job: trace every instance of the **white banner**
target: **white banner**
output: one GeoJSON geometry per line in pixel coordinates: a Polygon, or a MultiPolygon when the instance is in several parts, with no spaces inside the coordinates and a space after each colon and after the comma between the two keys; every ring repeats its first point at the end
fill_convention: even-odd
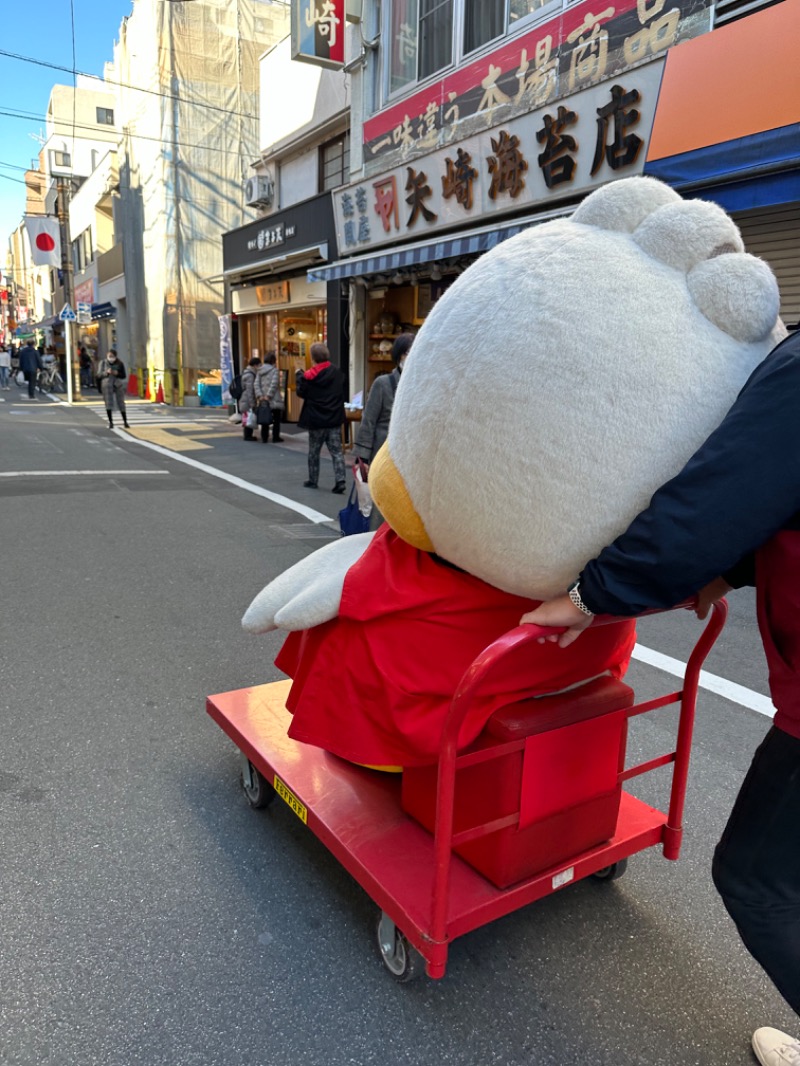
{"type": "Polygon", "coordinates": [[[220,359],[222,404],[233,402],[229,392],[233,377],[233,367],[231,333],[231,314],[218,316],[220,333],[220,359]]]}
{"type": "Polygon", "coordinates": [[[24,220],[30,243],[33,264],[37,266],[51,266],[59,268],[62,266],[60,233],[60,226],[58,220],[52,217],[26,215],[24,220]]]}

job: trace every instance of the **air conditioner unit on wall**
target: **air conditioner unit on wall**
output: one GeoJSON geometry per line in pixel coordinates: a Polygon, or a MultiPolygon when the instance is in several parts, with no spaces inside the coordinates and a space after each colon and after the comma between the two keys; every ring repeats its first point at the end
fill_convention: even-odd
{"type": "Polygon", "coordinates": [[[267,207],[271,206],[274,200],[274,182],[269,176],[260,175],[247,179],[245,185],[245,199],[248,206],[262,206],[267,207]]]}

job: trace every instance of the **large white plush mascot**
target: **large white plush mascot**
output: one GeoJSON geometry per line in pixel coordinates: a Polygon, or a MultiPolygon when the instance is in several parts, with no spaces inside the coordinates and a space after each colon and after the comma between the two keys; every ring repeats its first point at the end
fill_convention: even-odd
{"type": "MultiPolygon", "coordinates": [[[[686,200],[654,179],[634,178],[613,182],[590,195],[570,218],[534,226],[477,260],[439,300],[414,343],[398,390],[388,439],[369,471],[373,494],[387,522],[377,534],[346,538],[309,556],[263,589],[246,612],[242,625],[255,633],[279,627],[292,631],[276,662],[295,680],[288,705],[294,716],[290,734],[361,763],[412,766],[435,759],[444,714],[455,685],[473,657],[536,602],[564,590],[589,559],[622,532],[659,486],[675,474],[721,420],[748,376],[783,335],[776,281],[765,263],[745,253],[737,227],[719,206],[686,200]]],[[[605,672],[623,674],[635,639],[631,622],[592,630],[567,652],[546,644],[536,655],[527,694],[552,692],[605,672]]],[[[497,693],[465,725],[462,742],[472,741],[495,706],[520,693],[497,693]]]]}

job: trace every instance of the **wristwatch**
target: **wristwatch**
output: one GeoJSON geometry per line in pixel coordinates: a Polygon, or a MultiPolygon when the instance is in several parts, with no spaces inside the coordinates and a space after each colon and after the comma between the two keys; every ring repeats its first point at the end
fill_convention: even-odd
{"type": "Polygon", "coordinates": [[[594,613],[586,605],[581,598],[579,589],[580,579],[578,579],[570,586],[567,593],[572,603],[582,612],[589,617],[593,617],[594,613]]]}

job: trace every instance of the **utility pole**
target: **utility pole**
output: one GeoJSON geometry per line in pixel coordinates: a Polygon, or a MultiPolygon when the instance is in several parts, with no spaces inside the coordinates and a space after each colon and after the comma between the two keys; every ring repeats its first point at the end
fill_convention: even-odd
{"type": "MultiPolygon", "coordinates": [[[[184,392],[184,340],[183,331],[184,319],[183,310],[182,253],[181,178],[178,151],[178,131],[180,115],[180,102],[179,98],[180,84],[177,77],[174,38],[175,31],[173,22],[174,12],[171,5],[168,10],[169,41],[170,45],[170,85],[173,98],[171,123],[174,201],[175,251],[176,260],[177,342],[175,352],[175,357],[178,385],[178,399],[182,404],[184,392]]],[[[175,389],[171,389],[171,404],[176,405],[175,389]]]]}
{"type": "MultiPolygon", "coordinates": [[[[72,254],[69,215],[69,201],[71,186],[71,181],[60,178],[57,185],[57,208],[61,231],[62,261],[62,271],[65,302],[75,310],[73,301],[74,295],[72,254]]],[[[73,323],[67,319],[65,323],[65,362],[67,393],[68,403],[81,399],[79,366],[73,334],[73,323]]]]}

